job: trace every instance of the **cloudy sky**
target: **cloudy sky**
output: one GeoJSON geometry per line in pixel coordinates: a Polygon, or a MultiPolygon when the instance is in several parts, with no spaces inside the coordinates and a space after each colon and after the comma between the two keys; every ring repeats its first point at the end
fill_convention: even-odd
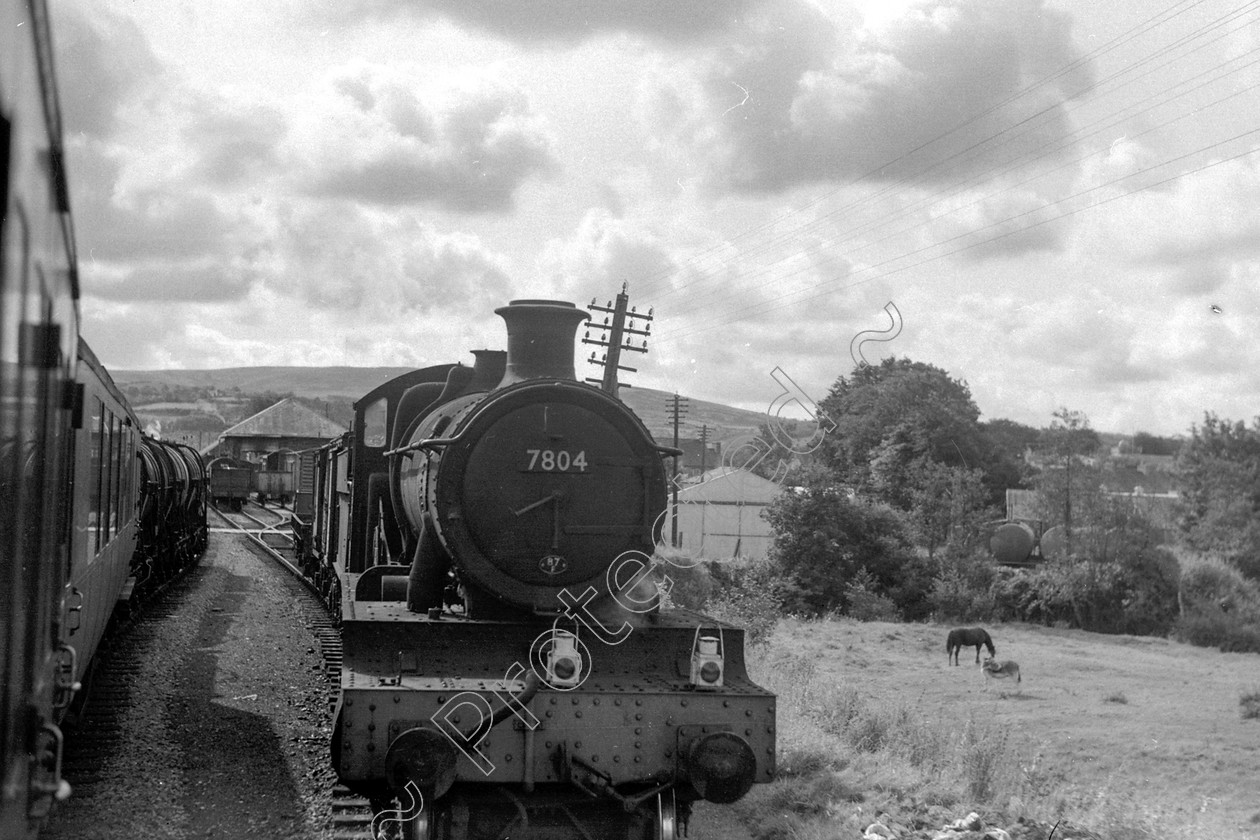
{"type": "Polygon", "coordinates": [[[632,305],[656,311],[648,352],[626,381],[763,411],[780,392],[776,367],[816,400],[856,362],[896,355],[936,364],[969,384],[983,415],[1045,426],[1058,406],[1085,411],[1100,430],[1183,433],[1208,410],[1236,420],[1260,414],[1260,153],[1260,9],[1236,0],[927,0],[212,0],[54,0],[53,11],[82,274],[85,336],[111,368],[206,368],[261,365],[415,365],[467,361],[469,349],[504,346],[496,307],[521,296],[604,302],[628,282],[632,305]]]}

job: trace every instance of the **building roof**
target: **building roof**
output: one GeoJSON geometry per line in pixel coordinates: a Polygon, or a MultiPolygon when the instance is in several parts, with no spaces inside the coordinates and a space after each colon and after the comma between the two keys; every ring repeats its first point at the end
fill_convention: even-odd
{"type": "Polygon", "coordinates": [[[345,427],[327,418],[292,398],[287,398],[231,427],[220,434],[220,439],[250,437],[263,437],[312,438],[326,440],[339,436],[346,431],[345,427]]]}
{"type": "Polygon", "coordinates": [[[684,499],[689,502],[700,502],[735,501],[757,504],[769,504],[782,490],[781,486],[746,470],[727,467],[721,467],[704,473],[699,483],[686,486],[679,490],[680,501],[684,499]]]}

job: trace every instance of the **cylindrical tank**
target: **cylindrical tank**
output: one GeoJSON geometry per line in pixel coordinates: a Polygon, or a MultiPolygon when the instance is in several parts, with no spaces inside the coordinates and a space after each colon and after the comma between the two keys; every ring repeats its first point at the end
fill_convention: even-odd
{"type": "Polygon", "coordinates": [[[1046,559],[1061,559],[1066,556],[1067,548],[1067,535],[1065,529],[1062,525],[1057,525],[1043,532],[1040,542],[1041,554],[1046,559]]]}
{"type": "Polygon", "coordinates": [[[998,563],[1012,565],[1027,562],[1035,543],[1035,537],[1031,528],[1023,523],[1008,522],[995,529],[990,539],[991,552],[998,563]]]}

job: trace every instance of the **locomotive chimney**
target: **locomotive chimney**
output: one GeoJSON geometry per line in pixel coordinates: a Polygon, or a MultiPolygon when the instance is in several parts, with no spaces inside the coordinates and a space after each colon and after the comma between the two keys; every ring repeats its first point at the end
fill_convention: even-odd
{"type": "Polygon", "coordinates": [[[512,301],[509,305],[495,310],[506,322],[508,337],[506,371],[498,387],[504,387],[526,380],[544,378],[575,380],[574,355],[574,342],[578,325],[589,318],[588,314],[569,302],[561,301],[528,299],[512,301]]]}

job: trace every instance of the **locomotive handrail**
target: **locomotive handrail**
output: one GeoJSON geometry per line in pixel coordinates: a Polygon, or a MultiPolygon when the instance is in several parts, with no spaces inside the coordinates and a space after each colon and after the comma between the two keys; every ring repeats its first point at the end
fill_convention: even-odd
{"type": "MultiPolygon", "coordinates": [[[[463,430],[460,434],[449,438],[429,438],[384,452],[384,457],[390,457],[424,449],[434,449],[459,443],[463,436],[463,430]]],[[[664,457],[679,457],[685,454],[684,450],[676,447],[653,443],[652,447],[664,457]]]]}
{"type": "Polygon", "coordinates": [[[432,449],[447,446],[459,442],[461,435],[451,438],[428,438],[406,446],[387,451],[382,455],[385,457],[391,457],[396,455],[405,454],[415,451],[425,449],[432,449]]]}

